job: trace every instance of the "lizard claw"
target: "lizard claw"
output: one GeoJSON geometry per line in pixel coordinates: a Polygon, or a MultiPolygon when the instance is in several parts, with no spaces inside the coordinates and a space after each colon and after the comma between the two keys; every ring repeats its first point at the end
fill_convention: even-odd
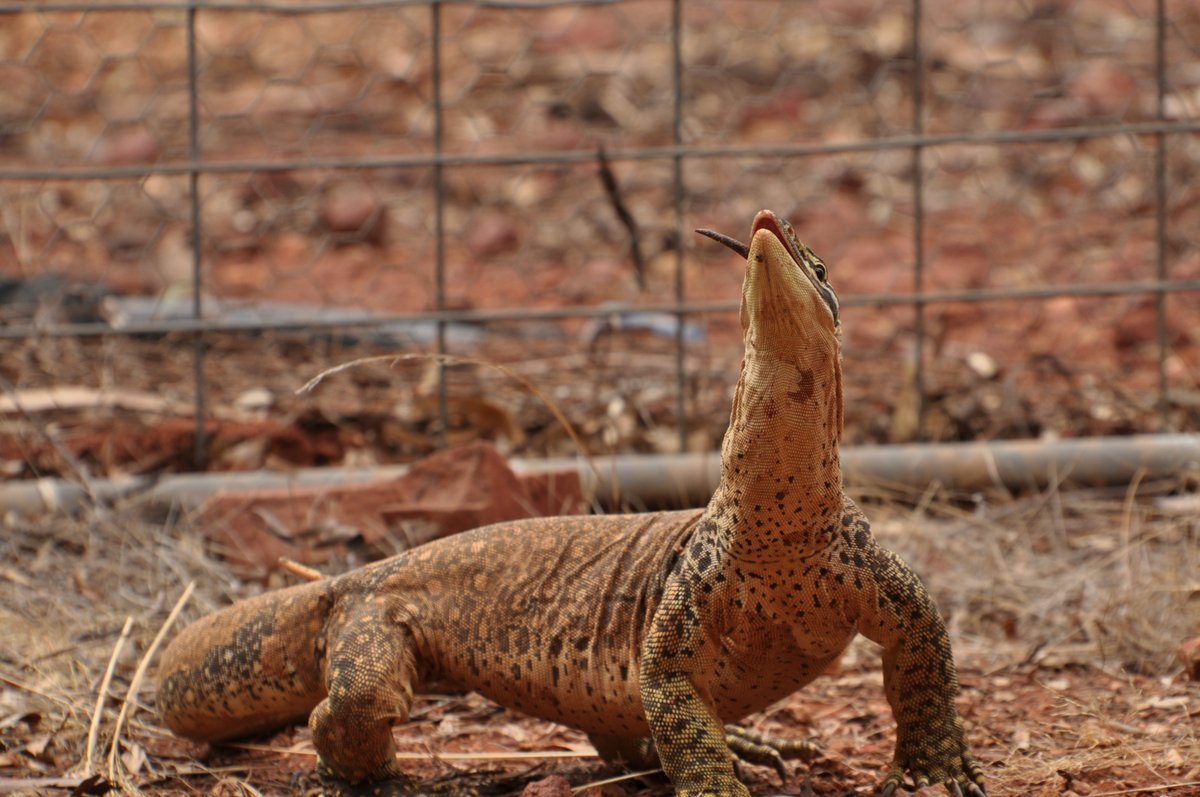
{"type": "Polygon", "coordinates": [[[796,758],[809,761],[820,755],[820,749],[815,743],[805,740],[796,740],[772,737],[734,725],[726,725],[726,742],[735,757],[735,764],[739,759],[746,762],[774,768],[779,776],[781,783],[786,783],[789,775],[784,760],[796,758]]]}
{"type": "Polygon", "coordinates": [[[945,755],[944,751],[935,750],[933,755],[919,749],[907,754],[902,752],[894,758],[882,788],[882,797],[891,797],[899,789],[918,791],[933,784],[941,783],[950,797],[986,797],[983,768],[964,746],[956,754],[945,755]],[[911,778],[911,786],[905,784],[905,775],[911,778]]]}

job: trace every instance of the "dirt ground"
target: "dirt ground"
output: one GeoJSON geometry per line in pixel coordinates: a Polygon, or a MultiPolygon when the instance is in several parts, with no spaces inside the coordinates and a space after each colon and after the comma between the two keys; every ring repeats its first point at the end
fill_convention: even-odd
{"type": "MultiPolygon", "coordinates": [[[[861,495],[882,542],[902,553],[924,576],[948,620],[960,668],[962,711],[993,795],[1200,795],[1200,683],[1187,679],[1174,651],[1200,628],[1200,531],[1193,499],[1174,485],[1155,485],[1135,500],[1118,494],[1056,493],[964,505],[930,495],[917,505],[861,495]]],[[[154,712],[154,662],[137,678],[169,613],[189,582],[196,588],[182,610],[181,623],[262,587],[238,582],[208,556],[186,516],[147,520],[136,506],[105,514],[39,523],[7,518],[0,580],[0,794],[99,794],[109,783],[123,783],[131,794],[316,794],[312,749],[304,727],[211,750],[175,739],[159,725],[154,712]],[[113,670],[95,715],[100,686],[109,667],[113,670]],[[85,766],[91,729],[96,732],[90,767],[85,766]]],[[[407,768],[416,776],[508,787],[515,795],[523,783],[561,774],[583,794],[667,795],[670,789],[655,775],[587,788],[618,773],[598,762],[582,734],[498,708],[477,696],[424,695],[397,738],[407,768]]],[[[820,741],[825,754],[807,767],[796,763],[782,786],[772,771],[747,765],[743,774],[755,794],[799,793],[806,777],[816,795],[873,794],[886,769],[895,730],[882,694],[878,652],[860,641],[854,644],[836,672],[747,721],[754,728],[820,741]]]]}

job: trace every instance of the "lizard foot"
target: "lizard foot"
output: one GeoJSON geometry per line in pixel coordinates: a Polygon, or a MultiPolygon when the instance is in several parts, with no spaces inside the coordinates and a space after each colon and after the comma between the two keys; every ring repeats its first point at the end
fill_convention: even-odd
{"type": "Polygon", "coordinates": [[[810,761],[822,754],[819,746],[810,741],[789,739],[769,736],[734,725],[725,725],[726,741],[731,751],[738,759],[751,763],[775,768],[782,782],[786,782],[788,775],[784,761],[794,759],[810,761]]]}
{"type": "Polygon", "coordinates": [[[917,790],[928,786],[932,783],[942,783],[951,797],[986,797],[983,772],[977,761],[969,753],[965,752],[953,762],[953,767],[940,767],[936,766],[907,768],[902,762],[894,761],[881,790],[881,797],[891,797],[903,784],[904,772],[908,769],[913,783],[913,789],[917,790]]]}

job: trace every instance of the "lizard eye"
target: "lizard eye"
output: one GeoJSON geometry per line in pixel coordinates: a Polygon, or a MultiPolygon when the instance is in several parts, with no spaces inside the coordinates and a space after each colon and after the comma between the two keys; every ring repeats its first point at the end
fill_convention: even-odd
{"type": "Polygon", "coordinates": [[[818,279],[823,283],[826,279],[826,270],[823,264],[818,264],[814,266],[814,271],[818,279]]]}

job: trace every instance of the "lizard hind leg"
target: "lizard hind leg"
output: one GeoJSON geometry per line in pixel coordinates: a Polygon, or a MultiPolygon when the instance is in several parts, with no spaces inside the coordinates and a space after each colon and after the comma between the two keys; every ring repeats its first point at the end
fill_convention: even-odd
{"type": "Polygon", "coordinates": [[[419,793],[415,784],[398,769],[392,727],[407,720],[413,698],[413,683],[416,673],[415,655],[408,631],[391,619],[386,600],[374,599],[363,602],[342,619],[330,639],[326,677],[327,695],[310,714],[309,722],[314,746],[319,755],[318,768],[327,797],[350,797],[357,794],[400,796],[419,793]]]}

